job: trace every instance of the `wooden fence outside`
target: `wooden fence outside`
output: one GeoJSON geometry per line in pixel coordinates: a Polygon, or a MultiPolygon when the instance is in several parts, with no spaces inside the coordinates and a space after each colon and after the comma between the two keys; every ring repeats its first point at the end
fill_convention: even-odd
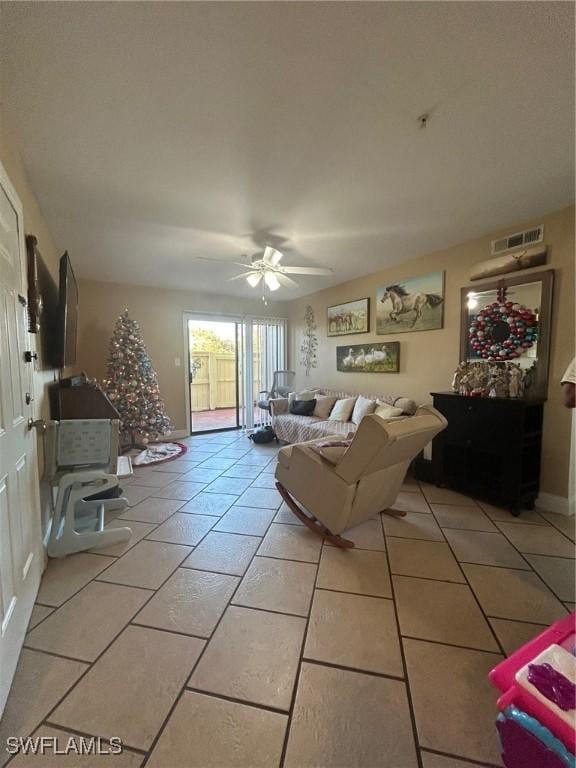
{"type": "MultiPolygon", "coordinates": [[[[235,353],[193,352],[191,356],[192,363],[197,362],[196,369],[190,386],[191,394],[191,412],[196,412],[236,407],[236,358],[235,353]]],[[[255,398],[260,390],[259,365],[259,360],[255,358],[254,365],[255,372],[254,389],[255,398]]],[[[243,395],[241,383],[239,381],[238,394],[241,405],[243,395]]]]}

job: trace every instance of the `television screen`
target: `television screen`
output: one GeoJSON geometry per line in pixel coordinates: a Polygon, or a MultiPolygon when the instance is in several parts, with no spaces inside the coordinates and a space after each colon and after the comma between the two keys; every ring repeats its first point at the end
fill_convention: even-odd
{"type": "Polygon", "coordinates": [[[40,353],[38,365],[43,369],[51,369],[57,366],[56,361],[59,355],[58,349],[59,345],[57,328],[59,312],[59,289],[44,261],[39,250],[36,237],[32,235],[26,235],[26,242],[28,261],[28,299],[29,333],[38,333],[38,345],[40,353]]]}
{"type": "Polygon", "coordinates": [[[78,288],[68,253],[66,251],[60,260],[59,281],[59,303],[57,336],[59,349],[56,363],[56,367],[61,368],[74,364],[76,360],[78,311],[78,288]]]}

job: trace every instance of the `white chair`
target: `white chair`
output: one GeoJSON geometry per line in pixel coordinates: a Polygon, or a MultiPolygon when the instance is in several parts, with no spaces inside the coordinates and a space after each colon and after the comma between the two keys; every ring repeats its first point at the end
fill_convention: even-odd
{"type": "Polygon", "coordinates": [[[118,420],[94,419],[87,420],[50,421],[47,426],[45,478],[57,492],[47,550],[50,557],[61,557],[84,550],[104,547],[126,541],[132,536],[132,530],[128,527],[105,529],[105,511],[122,510],[128,505],[127,499],[121,497],[101,498],[104,494],[120,486],[116,472],[118,452],[118,420]]]}
{"type": "Polygon", "coordinates": [[[292,389],[296,373],[289,370],[278,370],[273,372],[273,376],[272,385],[269,390],[263,390],[259,392],[259,399],[257,403],[258,407],[267,413],[266,421],[269,420],[271,411],[270,404],[270,400],[275,398],[287,396],[292,389]]]}

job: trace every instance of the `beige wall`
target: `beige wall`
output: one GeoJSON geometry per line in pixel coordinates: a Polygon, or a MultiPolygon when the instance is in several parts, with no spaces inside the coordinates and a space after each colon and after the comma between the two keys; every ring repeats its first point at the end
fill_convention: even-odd
{"type": "Polygon", "coordinates": [[[570,414],[561,406],[559,386],[560,378],[574,354],[574,207],[552,213],[529,222],[513,222],[510,227],[477,240],[442,251],[435,252],[291,302],[289,316],[290,330],[290,365],[296,369],[298,385],[313,384],[345,390],[379,393],[388,391],[409,396],[421,402],[430,401],[429,392],[449,390],[453,371],[459,360],[460,326],[460,289],[469,284],[470,266],[489,257],[491,239],[534,225],[544,223],[549,256],[547,268],[555,269],[554,302],[549,389],[545,412],[543,451],[542,491],[567,498],[570,448],[570,414]],[[375,292],[379,286],[439,270],[445,270],[445,317],[443,330],[378,336],[374,333],[336,338],[326,337],[326,310],[328,306],[368,296],[371,300],[371,329],[375,329],[375,292]],[[366,344],[395,339],[400,342],[401,370],[399,374],[381,374],[341,373],[336,371],[336,346],[357,343],[366,344]],[[302,339],[304,311],[308,303],[314,308],[320,341],[317,367],[307,379],[300,363],[299,349],[302,339]]]}
{"type": "Polygon", "coordinates": [[[77,369],[101,381],[106,372],[109,340],[116,320],[122,311],[127,308],[132,318],[139,323],[153,365],[158,375],[160,390],[176,431],[186,429],[186,404],[185,393],[183,315],[185,311],[205,313],[247,314],[283,317],[287,315],[287,305],[273,304],[264,307],[260,299],[249,300],[209,294],[197,294],[193,292],[79,280],[80,308],[77,369]],[[181,367],[175,365],[175,358],[180,358],[181,367]]]}

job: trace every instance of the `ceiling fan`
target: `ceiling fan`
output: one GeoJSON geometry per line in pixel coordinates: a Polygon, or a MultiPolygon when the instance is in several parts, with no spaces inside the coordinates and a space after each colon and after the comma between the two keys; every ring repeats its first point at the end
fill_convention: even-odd
{"type": "Polygon", "coordinates": [[[272,246],[266,245],[263,252],[254,254],[249,262],[231,262],[203,257],[196,257],[202,260],[231,264],[247,270],[228,279],[232,281],[245,278],[248,284],[255,289],[260,283],[264,292],[265,286],[272,292],[278,290],[282,285],[289,286],[298,286],[297,282],[288,275],[309,275],[324,276],[332,274],[333,270],[328,268],[297,266],[282,266],[283,253],[272,246]]]}

